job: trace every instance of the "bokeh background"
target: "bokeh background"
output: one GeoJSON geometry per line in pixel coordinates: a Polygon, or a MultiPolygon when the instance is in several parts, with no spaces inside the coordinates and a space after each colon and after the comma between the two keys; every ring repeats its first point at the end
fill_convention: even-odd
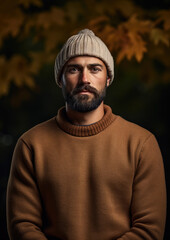
{"type": "MultiPolygon", "coordinates": [[[[157,1],[138,0],[109,0],[41,0],[5,0],[0,3],[0,240],[9,240],[6,225],[6,190],[12,155],[17,140],[19,136],[33,126],[56,115],[58,110],[64,103],[60,89],[56,85],[54,79],[54,60],[60,48],[68,37],[84,28],[90,28],[106,42],[115,59],[115,79],[113,83],[108,89],[105,103],[111,106],[114,113],[120,115],[128,120],[140,125],[154,133],[160,146],[164,161],[168,198],[169,202],[170,168],[170,131],[169,127],[170,121],[169,107],[170,83],[170,0],[157,1]]],[[[164,240],[170,240],[169,207],[167,213],[167,220],[164,240]]]]}

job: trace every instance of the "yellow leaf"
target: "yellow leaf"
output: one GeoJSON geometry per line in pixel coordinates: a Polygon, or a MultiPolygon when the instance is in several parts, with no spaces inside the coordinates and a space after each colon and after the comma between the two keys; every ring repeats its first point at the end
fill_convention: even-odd
{"type": "Polygon", "coordinates": [[[169,41],[168,34],[164,31],[160,29],[156,28],[155,28],[151,30],[150,35],[151,40],[155,43],[156,46],[159,42],[165,43],[164,44],[167,46],[169,46],[169,41]]]}

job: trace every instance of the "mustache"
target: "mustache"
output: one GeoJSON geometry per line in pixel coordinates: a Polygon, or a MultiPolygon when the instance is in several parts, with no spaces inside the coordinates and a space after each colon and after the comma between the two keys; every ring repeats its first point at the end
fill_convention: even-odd
{"type": "Polygon", "coordinates": [[[89,85],[81,85],[83,86],[79,86],[74,89],[72,93],[73,95],[78,93],[84,90],[87,91],[88,91],[95,94],[96,95],[98,95],[98,91],[93,87],[89,85]]]}

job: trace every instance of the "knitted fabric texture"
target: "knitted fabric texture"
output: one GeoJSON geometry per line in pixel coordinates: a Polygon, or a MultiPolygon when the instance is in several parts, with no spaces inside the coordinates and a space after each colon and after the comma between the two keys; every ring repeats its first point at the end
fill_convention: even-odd
{"type": "Polygon", "coordinates": [[[55,79],[56,83],[60,86],[60,83],[62,71],[64,66],[69,59],[78,56],[82,56],[84,55],[96,57],[102,60],[105,64],[108,72],[108,76],[110,77],[110,84],[112,83],[114,76],[114,61],[112,56],[105,43],[90,30],[89,29],[86,29],[82,30],[76,35],[71,36],[64,45],[63,47],[57,56],[55,62],[54,72],[55,74],[55,79]]]}

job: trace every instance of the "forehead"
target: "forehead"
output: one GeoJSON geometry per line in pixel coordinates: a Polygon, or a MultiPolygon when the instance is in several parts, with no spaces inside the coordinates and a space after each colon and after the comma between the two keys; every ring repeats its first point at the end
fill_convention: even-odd
{"type": "Polygon", "coordinates": [[[70,65],[74,64],[72,65],[76,64],[81,65],[96,64],[99,64],[103,66],[104,68],[105,66],[105,65],[103,61],[96,57],[86,56],[77,56],[79,57],[74,57],[69,60],[66,64],[66,66],[72,64],[70,65]]]}

